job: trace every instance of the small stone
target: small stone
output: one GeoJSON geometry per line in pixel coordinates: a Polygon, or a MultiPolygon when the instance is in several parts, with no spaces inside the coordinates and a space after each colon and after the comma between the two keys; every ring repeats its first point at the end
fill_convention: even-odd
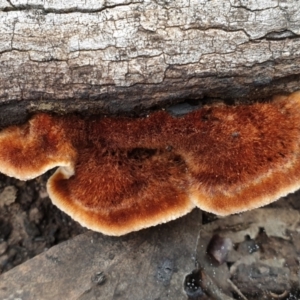
{"type": "Polygon", "coordinates": [[[45,187],[42,187],[39,192],[40,199],[41,197],[43,199],[48,197],[49,196],[45,187]]]}
{"type": "Polygon", "coordinates": [[[43,217],[43,215],[39,210],[39,209],[35,207],[31,209],[30,208],[29,214],[29,218],[30,222],[32,222],[36,224],[39,224],[43,217]]]}
{"type": "Polygon", "coordinates": [[[0,206],[2,207],[5,206],[3,205],[8,206],[15,202],[17,193],[17,189],[13,186],[8,186],[3,189],[3,190],[0,194],[0,206]]]}
{"type": "Polygon", "coordinates": [[[222,264],[226,261],[228,254],[231,250],[233,248],[233,244],[230,238],[224,238],[220,236],[216,233],[211,239],[208,245],[207,250],[207,254],[212,258],[219,264],[221,265],[222,264]]]}

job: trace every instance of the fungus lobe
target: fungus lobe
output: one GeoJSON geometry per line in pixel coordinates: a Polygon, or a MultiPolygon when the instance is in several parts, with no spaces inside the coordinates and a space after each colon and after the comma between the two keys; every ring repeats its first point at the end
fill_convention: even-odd
{"type": "Polygon", "coordinates": [[[120,235],[171,220],[184,215],[197,206],[204,210],[220,215],[226,215],[243,211],[265,205],[299,188],[300,184],[300,91],[287,96],[276,97],[272,102],[234,106],[216,105],[191,112],[180,118],[175,118],[164,112],[153,113],[147,118],[101,118],[86,120],[76,116],[54,116],[41,113],[36,115],[27,123],[20,126],[12,126],[0,132],[0,172],[24,180],[34,178],[54,167],[59,167],[48,181],[47,188],[53,203],[88,228],[111,235],[120,235]]]}

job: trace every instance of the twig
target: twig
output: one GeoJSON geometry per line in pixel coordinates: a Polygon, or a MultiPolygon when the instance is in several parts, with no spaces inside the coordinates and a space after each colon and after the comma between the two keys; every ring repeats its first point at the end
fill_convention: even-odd
{"type": "Polygon", "coordinates": [[[202,287],[203,289],[207,294],[209,296],[216,300],[235,300],[223,293],[210,277],[211,276],[207,275],[202,269],[201,273],[202,277],[202,287]]]}
{"type": "Polygon", "coordinates": [[[243,299],[246,300],[248,300],[243,294],[237,286],[229,279],[227,279],[227,281],[238,295],[243,299]]]}
{"type": "Polygon", "coordinates": [[[288,295],[289,292],[285,290],[282,294],[279,294],[279,295],[272,292],[269,292],[269,294],[272,298],[277,299],[285,299],[288,295]]]}

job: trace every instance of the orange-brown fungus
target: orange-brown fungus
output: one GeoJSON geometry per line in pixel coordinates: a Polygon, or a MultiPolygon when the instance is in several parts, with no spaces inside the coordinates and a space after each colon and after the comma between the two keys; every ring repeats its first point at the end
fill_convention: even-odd
{"type": "Polygon", "coordinates": [[[153,113],[147,118],[104,118],[85,120],[75,116],[65,116],[61,117],[42,114],[36,115],[26,124],[5,129],[0,134],[0,172],[25,180],[35,177],[56,166],[60,166],[50,179],[47,186],[50,197],[55,204],[86,227],[112,235],[120,235],[174,219],[187,213],[197,206],[204,210],[221,215],[231,214],[262,206],[300,188],[300,91],[287,96],[281,96],[268,103],[234,106],[217,105],[200,109],[177,119],[164,112],[153,113]]]}

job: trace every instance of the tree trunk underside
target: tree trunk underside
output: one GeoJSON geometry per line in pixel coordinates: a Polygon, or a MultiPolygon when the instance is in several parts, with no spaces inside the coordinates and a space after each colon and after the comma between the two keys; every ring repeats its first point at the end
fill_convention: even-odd
{"type": "Polygon", "coordinates": [[[215,99],[243,102],[266,98],[278,93],[291,92],[299,88],[300,66],[300,6],[297,0],[287,2],[269,0],[259,1],[233,0],[209,1],[203,0],[159,1],[134,1],[123,0],[97,1],[91,0],[83,1],[75,0],[70,2],[31,0],[0,0],[0,125],[22,122],[28,114],[37,111],[47,111],[65,113],[76,111],[110,114],[127,113],[138,113],[143,110],[163,106],[188,100],[208,102],[215,99]]]}

